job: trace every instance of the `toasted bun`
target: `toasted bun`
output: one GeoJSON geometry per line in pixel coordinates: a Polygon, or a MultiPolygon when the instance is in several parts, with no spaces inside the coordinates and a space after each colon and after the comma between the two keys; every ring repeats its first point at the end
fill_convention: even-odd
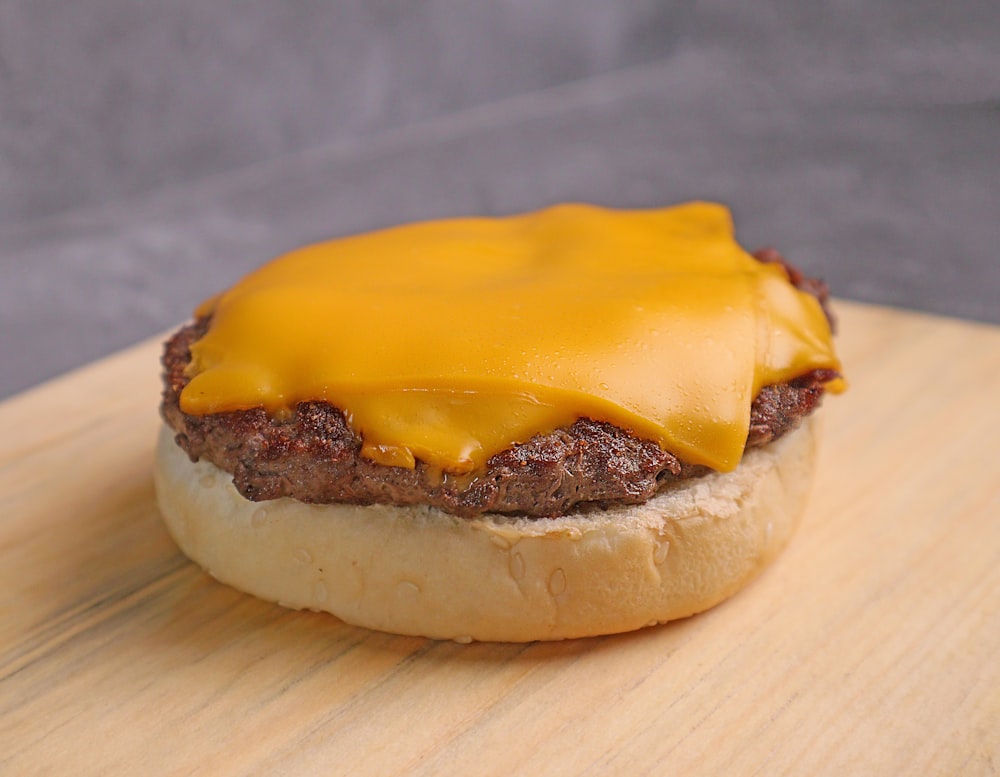
{"type": "Polygon", "coordinates": [[[456,640],[525,641],[560,639],[628,631],[697,613],[729,597],[751,580],[785,546],[805,505],[812,477],[817,437],[816,421],[810,416],[801,427],[767,446],[749,451],[736,471],[682,482],[640,505],[588,511],[553,519],[531,519],[493,515],[464,520],[432,508],[305,504],[286,498],[260,503],[249,502],[234,489],[229,475],[209,462],[191,463],[165,426],[159,439],[155,480],[159,503],[169,530],[182,550],[218,580],[283,606],[328,611],[349,623],[395,633],[456,640]]]}

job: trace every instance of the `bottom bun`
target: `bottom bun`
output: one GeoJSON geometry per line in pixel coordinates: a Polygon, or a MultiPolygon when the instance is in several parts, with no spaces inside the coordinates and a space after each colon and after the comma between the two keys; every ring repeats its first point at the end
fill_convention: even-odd
{"type": "Polygon", "coordinates": [[[433,508],[305,504],[286,498],[255,504],[238,494],[228,474],[207,461],[192,463],[165,426],[158,442],[155,480],[159,504],[170,533],[184,552],[221,582],[288,607],[330,612],[348,623],[389,632],[461,641],[522,641],[549,640],[624,632],[694,614],[715,605],[747,584],[786,544],[804,508],[812,478],[818,436],[814,417],[770,445],[749,451],[736,471],[681,482],[641,505],[594,509],[553,519],[531,519],[490,514],[471,519],[461,519],[433,508]]]}

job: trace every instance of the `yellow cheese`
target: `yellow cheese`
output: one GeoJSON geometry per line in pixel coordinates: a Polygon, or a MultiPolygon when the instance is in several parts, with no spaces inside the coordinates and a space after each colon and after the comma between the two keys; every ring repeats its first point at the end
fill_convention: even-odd
{"type": "Polygon", "coordinates": [[[751,401],[762,386],[792,379],[814,368],[840,369],[826,319],[816,299],[791,287],[782,268],[757,262],[735,242],[729,211],[720,205],[695,202],[665,209],[618,211],[574,203],[507,218],[467,218],[412,224],[308,246],[272,261],[198,309],[197,315],[212,315],[208,333],[192,346],[191,380],[181,394],[181,409],[193,415],[263,406],[274,414],[289,413],[300,400],[325,400],[343,409],[352,428],[363,438],[363,454],[385,465],[412,467],[417,459],[448,473],[472,472],[496,452],[584,417],[610,422],[656,442],[686,461],[728,471],[739,463],[748,433],[751,401]]]}

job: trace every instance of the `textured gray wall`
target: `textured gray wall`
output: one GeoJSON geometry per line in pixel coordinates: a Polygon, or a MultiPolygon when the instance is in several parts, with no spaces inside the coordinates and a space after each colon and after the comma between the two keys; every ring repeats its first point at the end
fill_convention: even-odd
{"type": "Polygon", "coordinates": [[[75,207],[108,201],[329,142],[362,137],[464,108],[665,56],[672,50],[694,3],[690,0],[489,0],[431,0],[396,2],[381,0],[0,0],[0,224],[37,218],[75,207]]]}

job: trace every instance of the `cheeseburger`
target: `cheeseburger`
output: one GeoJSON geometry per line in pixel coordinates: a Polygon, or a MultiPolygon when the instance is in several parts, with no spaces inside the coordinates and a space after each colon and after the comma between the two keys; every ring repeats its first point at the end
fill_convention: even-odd
{"type": "Polygon", "coordinates": [[[749,254],[735,241],[730,213],[720,205],[696,202],[662,209],[618,211],[574,203],[507,218],[466,218],[411,224],[308,246],[276,259],[204,303],[165,346],[161,433],[155,471],[158,500],[168,529],[184,552],[222,582],[285,606],[327,611],[352,624],[396,633],[459,640],[533,641],[623,632],[697,613],[736,593],[783,548],[805,506],[818,442],[814,412],[825,392],[842,390],[825,285],[794,270],[773,249],[749,254]]]}

